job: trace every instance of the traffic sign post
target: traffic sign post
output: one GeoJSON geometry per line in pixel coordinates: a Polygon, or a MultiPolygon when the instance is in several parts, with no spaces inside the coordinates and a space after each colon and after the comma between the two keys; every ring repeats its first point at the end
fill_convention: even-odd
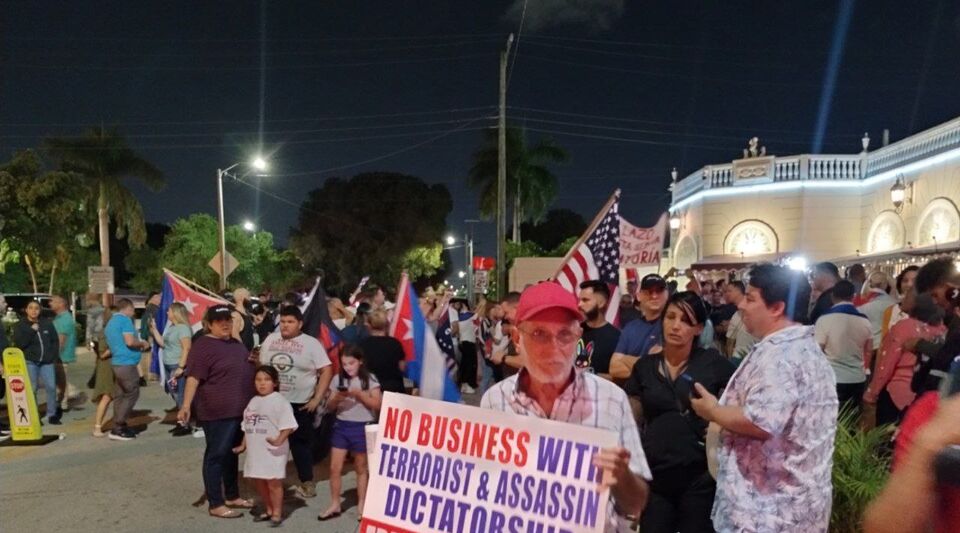
{"type": "Polygon", "coordinates": [[[110,266],[88,266],[88,289],[90,293],[101,294],[115,294],[114,275],[114,269],[110,266]]]}

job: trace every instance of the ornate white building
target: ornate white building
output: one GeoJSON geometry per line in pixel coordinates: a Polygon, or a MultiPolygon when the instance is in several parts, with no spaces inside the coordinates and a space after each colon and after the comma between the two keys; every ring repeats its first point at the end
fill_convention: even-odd
{"type": "Polygon", "coordinates": [[[832,260],[842,265],[860,262],[894,272],[898,264],[918,263],[925,257],[956,252],[960,247],[960,117],[871,152],[867,135],[863,136],[861,153],[852,155],[808,154],[784,156],[767,155],[753,138],[742,159],[705,167],[673,183],[671,208],[671,251],[667,266],[704,272],[734,270],[756,261],[796,258],[810,262],[832,260]]]}

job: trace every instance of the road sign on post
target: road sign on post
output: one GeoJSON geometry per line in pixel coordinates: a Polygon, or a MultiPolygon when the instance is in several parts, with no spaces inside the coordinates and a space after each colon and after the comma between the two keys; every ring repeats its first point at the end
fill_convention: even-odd
{"type": "Polygon", "coordinates": [[[474,272],[474,293],[485,294],[489,287],[489,270],[479,270],[474,272]]]}
{"type": "Polygon", "coordinates": [[[88,266],[88,288],[90,293],[103,294],[114,294],[115,290],[114,281],[114,269],[110,266],[88,266]]]}
{"type": "MultiPolygon", "coordinates": [[[[227,251],[226,254],[226,273],[225,277],[228,277],[239,265],[238,260],[227,251]]],[[[208,264],[214,271],[220,274],[221,264],[220,254],[218,251],[217,254],[212,258],[208,264]]]]}

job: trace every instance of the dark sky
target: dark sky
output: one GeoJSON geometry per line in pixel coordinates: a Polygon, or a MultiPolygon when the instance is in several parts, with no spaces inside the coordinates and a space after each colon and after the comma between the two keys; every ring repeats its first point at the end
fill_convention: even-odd
{"type": "MultiPolygon", "coordinates": [[[[7,2],[0,9],[0,149],[5,156],[17,148],[37,146],[44,135],[75,134],[92,124],[119,125],[131,144],[165,171],[169,187],[157,195],[136,188],[150,221],[169,222],[193,212],[215,213],[215,169],[245,158],[258,146],[261,111],[261,43],[266,64],[262,106],[265,151],[272,152],[273,175],[260,181],[266,195],[234,182],[226,185],[228,224],[254,217],[284,243],[302,194],[328,177],[376,170],[399,171],[447,185],[456,201],[449,229],[462,233],[465,219],[476,218],[477,198],[464,182],[472,153],[496,112],[498,54],[509,32],[518,30],[523,1],[395,1],[225,2],[7,2]]],[[[589,219],[615,187],[623,188],[622,214],[637,225],[651,225],[668,204],[669,170],[675,165],[683,176],[705,164],[735,159],[750,136],[758,135],[770,153],[781,155],[811,152],[838,9],[836,1],[746,2],[579,0],[529,0],[509,88],[510,118],[527,126],[532,139],[547,134],[569,150],[573,161],[556,169],[561,188],[556,206],[573,208],[589,219]]],[[[855,153],[866,130],[878,148],[883,127],[894,140],[960,115],[960,18],[956,1],[858,1],[844,43],[821,151],[855,153]]],[[[477,226],[478,253],[493,254],[493,223],[477,226]]],[[[370,198],[370,209],[390,199],[370,198]]]]}

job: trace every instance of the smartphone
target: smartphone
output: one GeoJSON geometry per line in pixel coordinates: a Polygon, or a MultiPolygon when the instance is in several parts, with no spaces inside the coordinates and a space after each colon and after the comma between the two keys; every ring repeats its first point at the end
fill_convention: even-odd
{"type": "Polygon", "coordinates": [[[342,384],[340,385],[338,385],[337,390],[340,392],[345,392],[349,389],[348,388],[346,385],[342,384]]]}
{"type": "Polygon", "coordinates": [[[693,378],[688,374],[685,373],[678,376],[682,379],[687,382],[690,388],[690,397],[698,399],[702,397],[701,395],[694,386],[695,382],[693,378]]]}

